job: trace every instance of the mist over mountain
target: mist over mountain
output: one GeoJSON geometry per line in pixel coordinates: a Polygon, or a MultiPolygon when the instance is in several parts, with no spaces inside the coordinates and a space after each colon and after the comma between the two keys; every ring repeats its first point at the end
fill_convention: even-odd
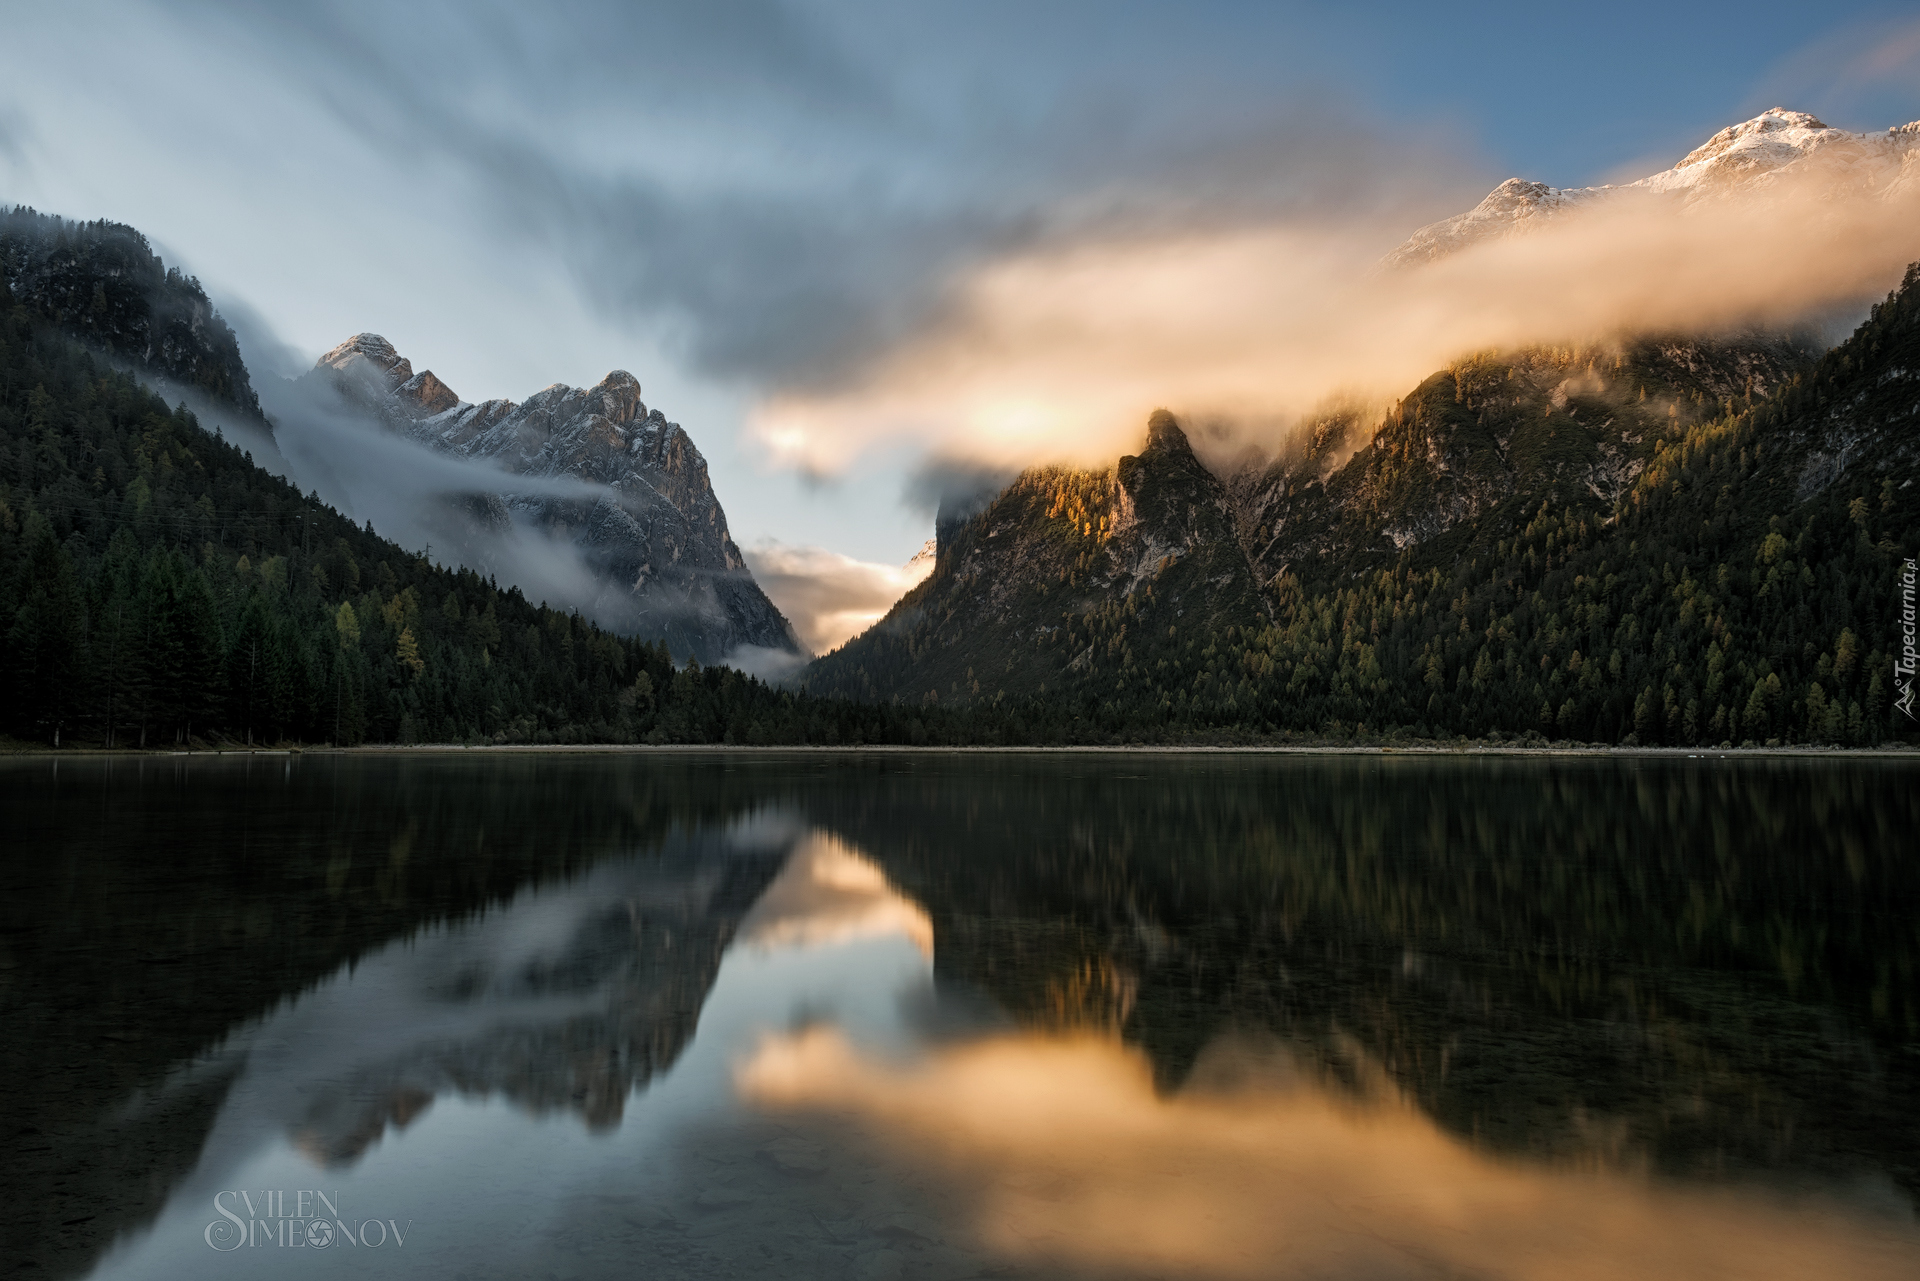
{"type": "MultiPolygon", "coordinates": [[[[79,223],[16,207],[0,218],[0,275],[31,314],[88,345],[100,359],[208,420],[271,470],[413,547],[440,547],[440,557],[522,588],[534,599],[579,611],[611,630],[665,641],[675,654],[771,672],[792,669],[803,649],[791,627],[759,589],[731,536],[699,451],[681,427],[640,402],[638,381],[619,370],[594,389],[549,388],[520,405],[501,400],[468,406],[428,371],[419,375],[377,335],[351,338],[296,381],[267,375],[256,391],[236,336],[195,279],[165,265],[138,230],[112,222],[79,223]]],[[[275,341],[256,323],[255,341],[275,341]]]]}
{"type": "MultiPolygon", "coordinates": [[[[1913,273],[1846,343],[1822,356],[1804,332],[1786,326],[1642,325],[1576,342],[1523,344],[1459,354],[1381,406],[1333,401],[1276,450],[1245,449],[1159,410],[1138,449],[1103,467],[1034,466],[1017,474],[936,451],[915,493],[937,507],[932,569],[870,628],[806,669],[809,693],[889,705],[883,728],[857,730],[916,742],[1152,739],[1197,734],[1527,735],[1684,744],[1783,740],[1864,743],[1910,732],[1910,671],[1892,666],[1900,570],[1911,548],[1912,369],[1920,365],[1920,286],[1913,273]]],[[[589,389],[553,385],[523,401],[470,402],[376,334],[357,334],[263,396],[297,483],[347,498],[345,513],[625,634],[660,640],[678,657],[784,675],[805,652],[794,628],[755,583],[692,439],[619,370],[589,389]]],[[[1626,188],[1515,194],[1417,233],[1376,278],[1469,289],[1455,262],[1607,218],[1627,201],[1662,200],[1716,235],[1715,209],[1829,220],[1869,206],[1884,241],[1846,268],[1862,279],[1912,235],[1892,216],[1917,196],[1912,127],[1866,138],[1778,109],[1719,133],[1673,169],[1626,188]]],[[[9,278],[22,282],[21,313],[153,378],[185,379],[236,414],[259,416],[235,340],[194,283],[164,269],[131,229],[27,217],[6,247],[9,278]]],[[[760,560],[800,610],[811,644],[833,644],[919,571],[877,576],[770,544],[760,560]]],[[[603,724],[619,735],[678,734],[655,695],[637,688],[603,724]]],[[[725,735],[770,742],[812,713],[725,715],[725,735]]],[[[414,603],[387,619],[394,634],[437,639],[414,603]]],[[[1630,275],[1639,241],[1602,238],[1597,243],[1630,275]]],[[[334,591],[351,558],[314,575],[316,601],[334,591]]],[[[490,631],[462,610],[465,639],[485,659],[490,631]]],[[[122,500],[59,496],[52,514],[122,500]]],[[[418,655],[401,647],[380,660],[415,673],[418,655]]],[[[318,696],[286,724],[321,725],[318,696]]],[[[30,397],[18,421],[47,419],[30,397]]],[[[39,475],[22,452],[22,485],[39,475]]]]}
{"type": "Polygon", "coordinates": [[[1507,179],[1471,210],[1420,228],[1383,261],[1389,267],[1405,268],[1441,259],[1475,244],[1535,230],[1567,214],[1634,197],[1654,197],[1685,206],[1759,195],[1801,182],[1818,184],[1835,200],[1895,202],[1920,193],[1920,121],[1889,128],[1885,133],[1863,134],[1830,127],[1811,114],[1775,107],[1756,117],[1721,130],[1668,169],[1627,184],[1561,189],[1518,178],[1507,179]]]}
{"type": "Polygon", "coordinates": [[[1661,338],[1467,358],[1434,375],[1401,399],[1369,441],[1361,424],[1337,415],[1315,425],[1297,450],[1270,463],[1250,458],[1222,478],[1200,464],[1173,415],[1154,414],[1143,450],[1106,469],[1030,469],[977,514],[944,523],[935,572],[872,629],[808,669],[812,691],[917,704],[993,705],[1042,694],[1074,708],[1088,728],[1138,735],[1193,722],[1335,734],[1409,728],[1418,734],[1534,735],[1642,743],[1870,742],[1914,732],[1896,641],[1903,570],[1911,566],[1920,356],[1920,267],[1847,343],[1820,358],[1784,339],[1661,338]]]}
{"type": "Polygon", "coordinates": [[[1041,461],[1094,467],[1133,448],[1128,436],[1156,405],[1269,450],[1331,403],[1389,404],[1434,371],[1474,351],[1583,346],[1657,333],[1707,337],[1813,329],[1823,345],[1842,340],[1920,252],[1920,183],[1914,182],[1915,129],[1864,136],[1830,128],[1808,114],[1775,110],[1717,132],[1677,166],[1628,185],[1569,192],[1512,181],[1467,213],[1407,235],[1415,218],[1297,214],[1147,235],[1096,237],[1009,254],[953,280],[952,303],[934,326],[906,336],[853,381],[831,390],[792,390],[758,405],[749,426],[774,456],[830,473],[907,436],[930,454],[1012,472],[1041,461]]]}
{"type": "Polygon", "coordinates": [[[515,561],[543,557],[547,587],[609,629],[664,639],[675,652],[709,663],[734,661],[756,669],[796,661],[801,645],[787,621],[760,590],[732,537],[700,451],[682,427],[642,402],[640,383],[626,371],[614,371],[592,389],[552,385],[520,403],[497,399],[470,405],[428,370],[418,371],[381,336],[360,333],[329,351],[290,389],[313,410],[333,418],[360,419],[464,469],[472,478],[467,489],[437,484],[416,494],[417,519],[431,522],[451,554],[484,570],[522,579],[515,561]]]}

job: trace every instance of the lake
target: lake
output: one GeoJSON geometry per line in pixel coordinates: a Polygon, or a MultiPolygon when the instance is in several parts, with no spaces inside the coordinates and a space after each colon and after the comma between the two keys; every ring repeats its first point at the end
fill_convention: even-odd
{"type": "Polygon", "coordinates": [[[859,1278],[1920,1278],[1920,770],[1896,759],[1157,754],[450,753],[0,760],[6,851],[0,884],[7,1258],[30,1277],[859,1278]]]}

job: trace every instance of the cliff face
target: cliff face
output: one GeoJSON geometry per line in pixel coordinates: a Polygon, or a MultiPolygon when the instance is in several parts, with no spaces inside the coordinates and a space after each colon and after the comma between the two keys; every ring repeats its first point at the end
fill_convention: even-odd
{"type": "Polygon", "coordinates": [[[590,612],[614,629],[665,639],[676,653],[715,663],[747,647],[799,653],[801,646],[787,621],[759,589],[732,539],[701,453],[681,426],[643,403],[637,379],[617,370],[589,389],[555,384],[519,403],[503,400],[467,403],[430,371],[418,371],[381,336],[360,333],[324,355],[310,374],[396,432],[443,452],[544,481],[586,481],[575,497],[542,485],[536,493],[469,499],[468,511],[482,526],[524,522],[579,549],[599,589],[590,612]]]}
{"type": "Polygon", "coordinates": [[[200,391],[265,424],[234,334],[214,310],[199,281],[167,267],[133,227],[104,221],[77,223],[16,207],[0,216],[0,272],[17,301],[46,321],[144,371],[200,391]]]}
{"type": "MultiPolygon", "coordinates": [[[[1785,339],[1761,336],[1730,341],[1663,337],[1587,349],[1540,349],[1469,359],[1427,378],[1375,425],[1347,412],[1313,423],[1278,457],[1251,455],[1218,477],[1198,460],[1171,414],[1155,413],[1143,451],[1101,471],[1030,470],[975,514],[946,513],[935,572],[872,630],[809,668],[810,689],[867,698],[962,701],[1080,684],[1118,668],[1111,695],[1156,681],[1162,654],[1206,668],[1212,648],[1287,621],[1302,604],[1396,566],[1447,567],[1464,557],[1497,558],[1499,544],[1546,507],[1578,510],[1604,522],[1662,453],[1703,423],[1781,395],[1811,366],[1812,354],[1785,339]]],[[[1803,443],[1809,487],[1861,450],[1862,431],[1836,417],[1820,439],[1803,443]]]]}
{"type": "Polygon", "coordinates": [[[809,687],[823,693],[938,702],[1033,691],[1087,669],[1096,656],[1068,648],[1063,620],[1100,611],[1123,614],[1134,633],[1205,635],[1233,626],[1263,623],[1269,615],[1236,537],[1232,500],[1224,484],[1199,462],[1174,417],[1162,411],[1151,417],[1144,449],[1100,471],[1047,468],[1025,472],[974,516],[944,520],[934,574],[904,597],[879,625],[809,668],[809,687]]]}

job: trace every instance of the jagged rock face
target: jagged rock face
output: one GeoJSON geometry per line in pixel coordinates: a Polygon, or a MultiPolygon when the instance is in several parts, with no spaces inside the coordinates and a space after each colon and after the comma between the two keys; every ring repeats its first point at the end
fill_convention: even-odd
{"type": "Polygon", "coordinates": [[[1300,451],[1268,463],[1247,464],[1229,478],[1244,546],[1263,583],[1271,587],[1289,572],[1308,584],[1361,573],[1413,550],[1433,558],[1483,533],[1482,525],[1502,531],[1545,501],[1610,507],[1628,488],[1667,437],[1736,401],[1741,406],[1771,394],[1811,359],[1811,354],[1778,337],[1716,342],[1667,337],[1596,350],[1533,350],[1510,357],[1465,360],[1427,379],[1396,407],[1369,442],[1352,416],[1317,423],[1300,451]]]}
{"type": "Polygon", "coordinates": [[[1439,259],[1479,242],[1525,232],[1623,191],[1667,195],[1688,204],[1756,190],[1816,170],[1833,191],[1857,198],[1893,198],[1920,190],[1920,122],[1889,129],[1885,134],[1861,135],[1830,127],[1809,114],[1776,107],[1752,119],[1721,130],[1671,168],[1626,185],[1560,189],[1515,178],[1505,181],[1471,211],[1422,227],[1383,261],[1387,267],[1410,267],[1439,259]]]}
{"type": "MultiPolygon", "coordinates": [[[[1583,506],[1604,521],[1663,445],[1700,421],[1764,399],[1809,365],[1811,354],[1782,338],[1709,341],[1662,336],[1604,348],[1540,350],[1466,360],[1425,380],[1373,430],[1352,411],[1309,424],[1296,447],[1277,459],[1249,458],[1221,480],[1199,461],[1171,415],[1155,414],[1142,452],[1097,473],[1043,469],[1024,473],[978,515],[943,523],[936,570],[873,629],[808,670],[811,689],[870,698],[967,699],[1035,691],[1070,680],[1098,656],[1065,651],[1053,638],[1065,623],[1104,610],[1124,614],[1128,631],[1151,637],[1213,637],[1284,620],[1299,586],[1320,591],[1404,559],[1441,566],[1461,554],[1487,555],[1546,504],[1583,506]]],[[[1848,446],[1838,426],[1828,455],[1838,459],[1848,446]]]]}
{"type": "Polygon", "coordinates": [[[1099,609],[1124,610],[1133,629],[1208,635],[1228,626],[1264,623],[1269,614],[1235,534],[1235,513],[1226,486],[1198,461],[1177,421],[1162,410],[1151,418],[1145,448],[1109,469],[1080,472],[1048,467],[1025,472],[974,516],[943,521],[934,572],[870,631],[809,668],[809,687],[820,692],[872,698],[961,701],[1038,690],[1083,667],[1088,656],[1064,652],[1053,642],[1065,619],[1099,609]]]}
{"type": "Polygon", "coordinates": [[[590,389],[555,384],[517,404],[506,399],[467,404],[430,371],[418,371],[379,335],[357,334],[322,357],[310,377],[328,378],[340,393],[394,430],[433,448],[534,478],[576,478],[601,488],[577,498],[547,495],[479,496],[465,501],[474,526],[499,529],[518,518],[577,544],[602,585],[591,612],[605,627],[665,639],[675,652],[711,664],[746,646],[799,652],[800,645],[789,624],[759,589],[731,537],[700,452],[680,426],[643,403],[638,380],[617,370],[590,389]]]}

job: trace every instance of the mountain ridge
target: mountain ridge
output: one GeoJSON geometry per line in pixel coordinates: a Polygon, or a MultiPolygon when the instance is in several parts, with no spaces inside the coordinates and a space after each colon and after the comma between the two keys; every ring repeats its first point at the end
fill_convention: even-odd
{"type": "Polygon", "coordinates": [[[1630,193],[1672,198],[1689,204],[1758,189],[1819,168],[1831,188],[1883,200],[1920,191],[1920,121],[1892,127],[1883,134],[1857,134],[1828,126],[1810,114],[1777,107],[1717,132],[1668,169],[1627,184],[1562,189],[1516,177],[1505,180],[1472,209],[1419,228],[1381,261],[1387,269],[1418,267],[1483,242],[1523,233],[1569,214],[1630,193]]]}
{"type": "MultiPolygon", "coordinates": [[[[874,628],[807,669],[808,690],[899,702],[1007,705],[1043,695],[1070,709],[1082,734],[1145,738],[1200,723],[1255,734],[1536,736],[1645,744],[1862,743],[1917,736],[1896,705],[1900,567],[1911,554],[1920,411],[1920,266],[1843,345],[1819,357],[1782,339],[1706,340],[1677,337],[1476,357],[1434,375],[1398,404],[1373,439],[1349,455],[1342,437],[1357,421],[1324,421],[1293,458],[1231,474],[1204,494],[1231,533],[1210,535],[1215,561],[1237,555],[1261,605],[1228,604],[1235,575],[1188,577],[1183,605],[1209,625],[1190,629],[1166,601],[1175,580],[1120,581],[1120,534],[1137,547],[1181,541],[1139,498],[1138,474],[1120,504],[1118,470],[1035,469],[943,536],[934,574],[874,628]],[[1260,505],[1296,481],[1306,501],[1277,534],[1260,505]],[[1227,591],[1209,601],[1213,576],[1227,591]]],[[[1131,468],[1172,478],[1174,420],[1159,414],[1131,468]]]]}
{"type": "Polygon", "coordinates": [[[587,610],[606,627],[664,637],[675,652],[711,664],[752,648],[798,654],[802,648],[789,623],[759,588],[731,536],[703,457],[684,429],[644,403],[640,382],[624,370],[613,371],[591,389],[553,384],[518,403],[500,398],[469,404],[429,370],[419,370],[378,334],[361,333],[323,354],[302,381],[315,381],[390,430],[427,447],[531,478],[580,480],[589,486],[578,497],[542,492],[470,496],[462,504],[478,533],[520,523],[576,546],[596,578],[597,593],[587,610]]]}

